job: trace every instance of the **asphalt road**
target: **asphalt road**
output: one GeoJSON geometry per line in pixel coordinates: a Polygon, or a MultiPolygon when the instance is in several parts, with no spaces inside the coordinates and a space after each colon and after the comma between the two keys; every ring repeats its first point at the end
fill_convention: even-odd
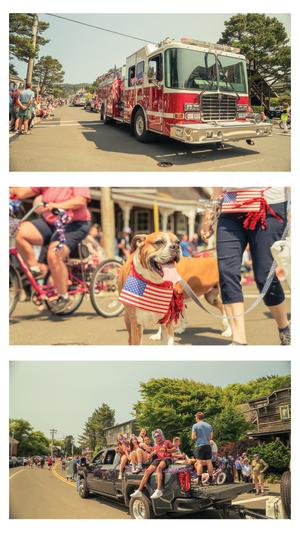
{"type": "MultiPolygon", "coordinates": [[[[60,469],[59,463],[52,471],[48,471],[46,466],[43,470],[39,468],[20,467],[10,470],[10,501],[9,516],[13,519],[76,519],[97,519],[126,519],[130,518],[127,507],[103,497],[99,497],[94,495],[87,499],[81,499],[76,492],[76,484],[66,480],[60,469]]],[[[238,497],[234,503],[243,502],[242,506],[263,513],[267,496],[256,496],[250,492],[238,497]]],[[[209,510],[186,516],[182,518],[216,519],[221,517],[213,510],[209,510]]],[[[278,493],[278,486],[272,486],[272,494],[278,493]]],[[[235,519],[239,518],[238,514],[234,512],[229,517],[235,519]]],[[[164,518],[172,518],[175,516],[167,516],[164,518]]]]}
{"type": "MultiPolygon", "coordinates": [[[[54,317],[45,311],[41,312],[30,302],[19,302],[10,320],[10,345],[41,345],[45,344],[58,345],[78,344],[87,345],[127,345],[127,336],[123,316],[115,318],[102,318],[95,313],[87,296],[85,300],[75,315],[67,317],[54,317]]],[[[188,326],[184,334],[175,336],[175,345],[227,345],[232,341],[221,336],[220,321],[216,318],[198,309],[193,302],[188,304],[187,312],[188,326]]],[[[275,345],[279,344],[276,326],[264,304],[260,303],[255,309],[246,316],[246,326],[248,337],[248,343],[254,345],[275,345]]],[[[245,303],[246,309],[250,306],[257,295],[254,285],[245,288],[246,299],[245,303]]],[[[145,331],[143,344],[159,345],[156,341],[149,340],[154,331],[145,331]]],[[[287,291],[287,302],[290,307],[290,297],[287,291]]]]}
{"type": "Polygon", "coordinates": [[[85,111],[84,109],[64,106],[55,110],[55,117],[37,124],[32,131],[32,136],[11,135],[10,148],[10,171],[169,171],[290,171],[290,134],[285,135],[278,127],[274,127],[273,137],[257,139],[254,146],[247,145],[245,141],[225,145],[225,149],[217,151],[212,146],[191,146],[160,136],[150,144],[139,143],[130,134],[128,126],[119,124],[105,125],[99,121],[99,115],[85,111]],[[171,163],[169,167],[158,167],[161,162],[171,163]]]}

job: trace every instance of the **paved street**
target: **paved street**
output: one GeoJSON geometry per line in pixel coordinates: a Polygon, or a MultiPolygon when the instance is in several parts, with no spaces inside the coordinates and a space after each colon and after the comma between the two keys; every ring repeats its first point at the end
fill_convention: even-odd
{"type": "MultiPolygon", "coordinates": [[[[122,345],[127,344],[127,334],[122,316],[115,318],[102,318],[95,313],[87,296],[82,305],[74,315],[65,318],[50,316],[47,311],[40,312],[31,302],[19,303],[10,320],[10,345],[37,345],[41,344],[60,345],[72,344],[93,345],[122,345]]],[[[195,304],[190,302],[187,310],[188,326],[184,334],[175,336],[175,345],[228,345],[231,341],[221,336],[220,321],[216,318],[197,308],[195,304]]],[[[246,325],[249,344],[258,345],[277,345],[279,340],[275,323],[271,318],[266,307],[261,302],[255,309],[246,316],[246,325]]],[[[246,309],[250,306],[258,294],[253,286],[245,288],[246,300],[246,309]]],[[[159,345],[154,341],[150,340],[150,336],[154,331],[146,331],[144,337],[144,344],[159,345]]],[[[290,307],[290,297],[287,291],[287,302],[290,307]]]]}
{"type": "Polygon", "coordinates": [[[10,150],[10,171],[184,171],[290,171],[290,134],[285,135],[278,127],[274,127],[272,138],[263,138],[255,141],[255,146],[248,146],[245,141],[226,145],[224,149],[217,151],[209,146],[191,146],[160,136],[151,144],[138,143],[130,134],[128,126],[118,124],[106,125],[99,121],[99,114],[86,112],[84,108],[64,107],[56,109],[54,117],[35,126],[30,136],[11,135],[10,150]],[[169,167],[158,167],[163,162],[171,163],[169,167]]]}
{"type": "MultiPolygon", "coordinates": [[[[126,507],[108,499],[94,495],[87,499],[82,499],[77,495],[75,483],[66,480],[58,464],[51,472],[46,469],[21,467],[10,470],[10,519],[54,519],[73,518],[92,519],[119,518],[126,519],[130,518],[126,507]]],[[[263,513],[267,496],[257,496],[250,493],[239,496],[233,503],[240,503],[245,507],[263,513]]],[[[196,519],[194,518],[213,519],[220,517],[213,509],[203,512],[183,517],[185,518],[196,519]]],[[[268,489],[268,494],[278,494],[279,490],[278,485],[273,485],[268,489]]],[[[238,513],[232,513],[230,518],[239,518],[238,513]]],[[[170,515],[165,518],[172,518],[170,515]]]]}

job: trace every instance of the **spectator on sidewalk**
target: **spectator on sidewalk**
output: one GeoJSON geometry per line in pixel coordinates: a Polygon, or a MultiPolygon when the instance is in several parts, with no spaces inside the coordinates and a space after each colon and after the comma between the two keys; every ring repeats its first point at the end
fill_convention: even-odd
{"type": "Polygon", "coordinates": [[[184,234],[181,239],[180,244],[180,246],[183,258],[184,257],[190,257],[191,255],[191,247],[188,235],[186,234],[184,234]]]}
{"type": "Polygon", "coordinates": [[[28,127],[29,119],[31,118],[32,110],[32,105],[34,101],[35,96],[30,83],[26,83],[26,88],[19,94],[18,99],[18,103],[19,109],[18,113],[19,123],[19,133],[25,135],[29,134],[28,127]],[[23,125],[24,131],[22,132],[22,127],[23,125]]]}
{"type": "Polygon", "coordinates": [[[251,466],[247,457],[245,457],[242,463],[242,478],[245,483],[249,483],[251,479],[251,476],[252,470],[251,466]]]}
{"type": "Polygon", "coordinates": [[[238,482],[241,482],[242,480],[242,467],[241,458],[239,457],[238,456],[235,460],[235,465],[236,475],[238,482]]]}

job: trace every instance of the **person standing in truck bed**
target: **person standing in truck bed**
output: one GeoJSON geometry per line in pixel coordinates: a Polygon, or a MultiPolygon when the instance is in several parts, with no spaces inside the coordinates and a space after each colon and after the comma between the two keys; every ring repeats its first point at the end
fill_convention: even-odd
{"type": "Polygon", "coordinates": [[[212,453],[211,445],[213,441],[213,430],[212,426],[203,420],[205,416],[203,412],[198,412],[195,416],[196,422],[192,428],[192,439],[196,445],[194,454],[197,460],[195,464],[198,480],[199,485],[202,485],[203,466],[207,466],[207,469],[209,476],[208,484],[213,484],[213,476],[212,453]]]}

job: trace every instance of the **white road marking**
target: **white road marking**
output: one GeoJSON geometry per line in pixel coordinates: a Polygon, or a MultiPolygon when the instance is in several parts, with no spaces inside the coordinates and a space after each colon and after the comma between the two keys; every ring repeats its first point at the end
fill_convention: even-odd
{"type": "Polygon", "coordinates": [[[102,126],[103,124],[104,123],[96,122],[86,122],[82,123],[74,122],[75,123],[67,124],[62,123],[58,124],[52,124],[38,125],[33,128],[35,129],[55,127],[74,127],[72,126],[84,127],[92,125],[95,126],[102,126]]]}
{"type": "Polygon", "coordinates": [[[235,504],[242,504],[256,502],[261,500],[265,500],[269,498],[269,495],[265,496],[257,497],[250,498],[252,499],[242,500],[233,500],[237,503],[235,504]]]}
{"type": "Polygon", "coordinates": [[[9,479],[11,479],[20,473],[26,471],[26,468],[19,470],[10,476],[9,479]]]}

